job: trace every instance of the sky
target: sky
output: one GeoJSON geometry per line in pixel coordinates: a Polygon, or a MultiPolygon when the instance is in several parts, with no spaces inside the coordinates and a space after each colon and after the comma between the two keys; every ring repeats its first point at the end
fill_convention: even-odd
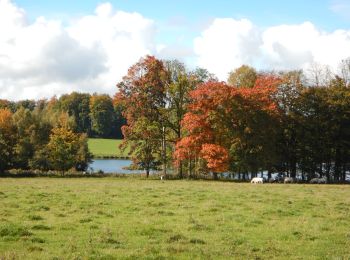
{"type": "Polygon", "coordinates": [[[128,68],[145,55],[153,55],[161,59],[177,59],[185,63],[188,68],[202,67],[217,75],[220,80],[226,80],[229,72],[244,64],[253,66],[260,70],[278,70],[301,69],[307,70],[314,64],[328,65],[333,72],[337,72],[341,60],[350,57],[350,0],[307,0],[264,1],[218,0],[214,1],[186,0],[171,1],[151,0],[146,1],[136,0],[96,1],[92,0],[62,0],[58,1],[36,0],[0,0],[0,99],[15,100],[49,98],[74,91],[94,93],[106,93],[113,95],[116,91],[116,85],[127,72],[128,68]]]}

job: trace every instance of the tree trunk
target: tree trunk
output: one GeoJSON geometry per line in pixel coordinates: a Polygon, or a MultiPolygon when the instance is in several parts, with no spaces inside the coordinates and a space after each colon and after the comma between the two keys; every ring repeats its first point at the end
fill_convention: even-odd
{"type": "Polygon", "coordinates": [[[336,148],[335,157],[335,161],[334,165],[335,163],[334,170],[334,179],[338,181],[339,183],[340,179],[341,171],[340,166],[341,168],[340,163],[340,153],[339,148],[336,148]]]}
{"type": "Polygon", "coordinates": [[[213,174],[214,180],[218,180],[218,173],[217,172],[213,172],[213,174]]]}
{"type": "Polygon", "coordinates": [[[343,165],[342,178],[342,182],[345,183],[346,179],[346,167],[344,163],[343,165]]]}
{"type": "Polygon", "coordinates": [[[166,149],[166,143],[165,132],[165,128],[163,125],[162,132],[162,153],[163,169],[163,176],[166,176],[167,172],[167,166],[166,149]]]}
{"type": "Polygon", "coordinates": [[[295,178],[296,176],[296,172],[297,168],[296,163],[297,162],[293,161],[291,170],[290,177],[295,178]]]}
{"type": "Polygon", "coordinates": [[[188,178],[191,178],[192,176],[192,159],[189,159],[189,163],[188,170],[189,174],[188,178]]]}
{"type": "Polygon", "coordinates": [[[305,179],[305,173],[304,169],[302,169],[301,176],[302,181],[306,180],[305,179]]]}
{"type": "Polygon", "coordinates": [[[178,175],[181,180],[183,177],[183,171],[182,166],[182,162],[180,162],[178,169],[178,175]]]}
{"type": "MultiPolygon", "coordinates": [[[[178,139],[176,140],[180,140],[181,138],[181,125],[180,127],[181,123],[180,123],[182,118],[180,115],[179,119],[180,117],[181,119],[178,120],[178,126],[179,126],[177,130],[177,137],[178,139]]],[[[181,160],[178,171],[178,176],[179,174],[180,179],[183,179],[183,165],[181,160]]]]}

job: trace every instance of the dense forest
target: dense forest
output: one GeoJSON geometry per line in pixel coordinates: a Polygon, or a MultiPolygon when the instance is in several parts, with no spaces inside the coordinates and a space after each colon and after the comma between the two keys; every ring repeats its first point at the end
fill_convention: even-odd
{"type": "Polygon", "coordinates": [[[179,61],[161,61],[152,56],[147,56],[131,67],[125,77],[118,84],[114,98],[107,95],[72,93],[48,100],[11,102],[6,100],[0,100],[0,172],[10,168],[25,169],[58,170],[65,171],[69,169],[84,170],[91,159],[86,143],[87,137],[125,138],[121,148],[130,147],[132,160],[140,167],[146,170],[147,176],[152,168],[162,169],[164,174],[173,173],[181,178],[210,175],[216,178],[223,172],[244,179],[266,171],[270,177],[273,172],[306,180],[316,177],[326,177],[329,181],[344,182],[350,169],[350,60],[343,60],[339,74],[332,74],[326,67],[314,66],[306,73],[302,71],[258,71],[251,67],[244,65],[232,71],[226,82],[219,82],[215,76],[204,69],[189,70],[179,61]]]}
{"type": "Polygon", "coordinates": [[[0,100],[0,172],[10,168],[19,169],[33,169],[46,171],[51,170],[66,171],[70,169],[74,169],[80,171],[85,170],[91,160],[92,155],[88,152],[87,141],[87,137],[116,138],[122,138],[121,129],[121,125],[125,124],[125,119],[122,117],[120,107],[113,104],[113,99],[107,95],[93,95],[73,92],[72,94],[62,95],[58,100],[55,96],[49,100],[39,100],[37,101],[29,100],[14,102],[6,100],[0,100]]]}

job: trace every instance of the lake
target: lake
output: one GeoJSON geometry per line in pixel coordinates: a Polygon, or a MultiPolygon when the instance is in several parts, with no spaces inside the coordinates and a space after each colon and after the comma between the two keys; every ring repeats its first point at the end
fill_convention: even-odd
{"type": "MultiPolygon", "coordinates": [[[[127,170],[122,168],[132,165],[132,161],[127,159],[93,159],[93,161],[89,166],[89,171],[91,171],[95,173],[99,171],[103,171],[105,173],[119,173],[123,174],[138,173],[145,173],[145,171],[143,170],[127,170]]],[[[151,174],[156,172],[151,170],[151,174]]]]}
{"type": "Polygon", "coordinates": [[[132,162],[131,160],[123,159],[93,159],[93,161],[89,166],[89,170],[91,167],[93,172],[103,171],[105,173],[139,173],[143,171],[133,171],[122,169],[125,167],[130,166],[132,162]]]}

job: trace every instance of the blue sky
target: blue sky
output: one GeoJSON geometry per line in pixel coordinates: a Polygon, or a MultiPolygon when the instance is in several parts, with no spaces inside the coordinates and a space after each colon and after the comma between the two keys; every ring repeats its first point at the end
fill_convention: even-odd
{"type": "MultiPolygon", "coordinates": [[[[338,29],[346,29],[350,27],[350,0],[244,0],[218,0],[214,1],[188,0],[167,1],[161,0],[149,0],[145,1],[139,0],[111,0],[110,2],[116,10],[121,10],[129,12],[137,12],[148,18],[155,20],[158,29],[157,40],[166,44],[175,44],[179,43],[188,46],[192,44],[193,38],[199,34],[201,29],[205,28],[214,19],[218,17],[240,19],[245,17],[261,28],[282,24],[299,24],[309,20],[321,30],[330,31],[338,29]],[[338,5],[342,10],[333,10],[338,5]],[[349,11],[348,15],[345,13],[349,11]]],[[[39,16],[42,16],[59,19],[66,21],[72,18],[81,16],[93,13],[96,6],[105,1],[87,0],[61,0],[57,1],[37,0],[17,0],[14,2],[25,9],[29,18],[34,19],[39,16]]]]}
{"type": "MultiPolygon", "coordinates": [[[[350,0],[288,0],[284,1],[278,0],[257,0],[253,1],[229,0],[204,1],[196,0],[189,1],[183,0],[172,1],[152,0],[145,1],[137,0],[124,0],[114,1],[107,1],[112,3],[115,8],[130,12],[138,12],[161,23],[165,23],[174,18],[181,18],[190,23],[195,24],[210,18],[219,17],[248,18],[260,26],[269,26],[284,23],[300,23],[304,21],[311,21],[323,29],[328,30],[333,30],[339,28],[348,28],[350,23],[350,14],[347,18],[334,12],[331,8],[335,5],[350,5],[350,0]]],[[[36,0],[16,0],[15,3],[24,8],[32,18],[42,15],[46,16],[66,18],[68,16],[85,15],[93,12],[96,6],[104,1],[84,0],[62,0],[58,1],[36,0]]]]}
{"type": "Polygon", "coordinates": [[[112,0],[108,1],[84,0],[0,0],[0,98],[12,99],[45,98],[73,91],[88,92],[103,92],[113,95],[116,91],[115,84],[127,73],[127,69],[145,55],[150,54],[162,59],[178,59],[186,64],[188,68],[202,67],[217,75],[220,80],[227,80],[228,73],[241,65],[246,64],[262,70],[279,70],[302,69],[306,72],[313,65],[329,66],[333,73],[337,73],[340,61],[350,57],[350,0],[295,0],[291,1],[255,0],[218,0],[214,1],[186,0],[169,1],[153,0],[112,0]]]}

